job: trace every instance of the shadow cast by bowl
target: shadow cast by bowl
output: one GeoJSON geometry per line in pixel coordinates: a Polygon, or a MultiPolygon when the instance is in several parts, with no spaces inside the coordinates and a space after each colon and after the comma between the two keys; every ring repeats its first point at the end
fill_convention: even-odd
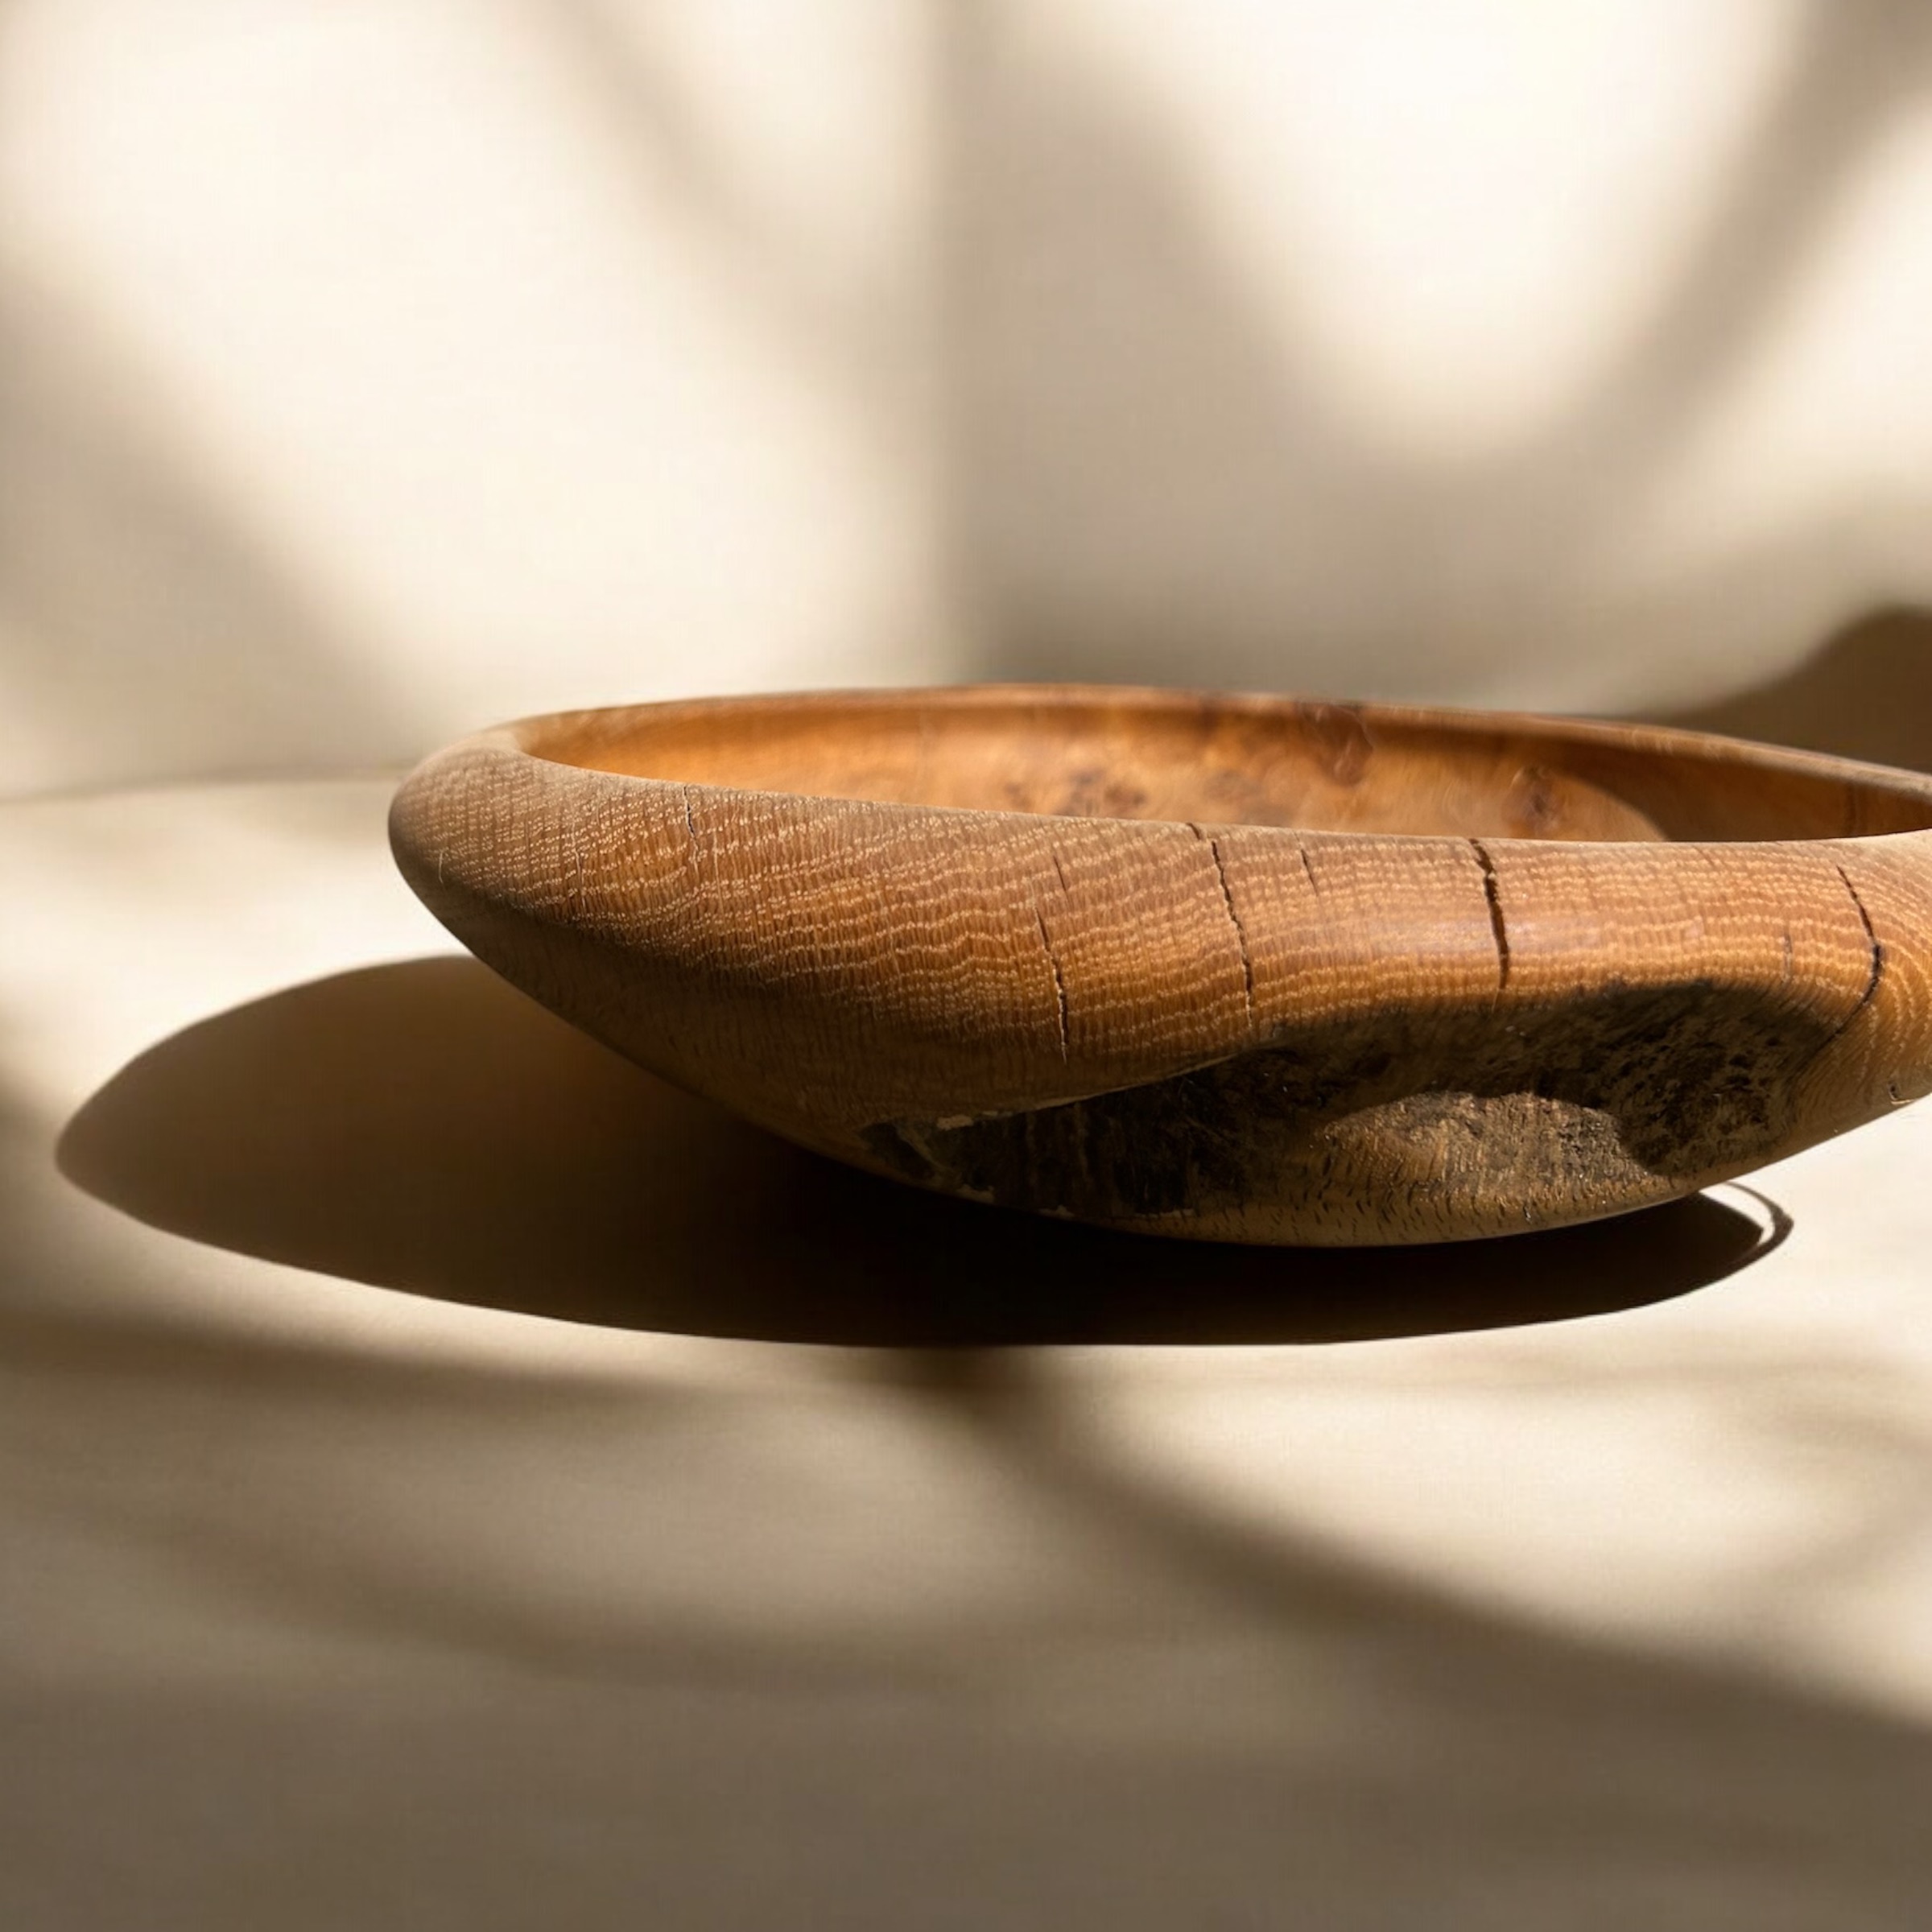
{"type": "Polygon", "coordinates": [[[148,1224],[217,1246],[387,1288],[557,1319],[717,1336],[906,1348],[1082,1342],[1321,1342],[1472,1329],[1596,1315],[1669,1298],[1730,1275],[1777,1245],[1785,1220],[1704,1195],[1612,1223],[1496,1241],[1402,1250],[1265,1250],[1154,1241],[1010,1214],[881,1183],[799,1150],[638,1070],[554,1018],[469,959],[444,957],[366,968],[289,989],[193,1025],[136,1058],[89,1100],[66,1127],[57,1151],[61,1171],[85,1191],[148,1224]]]}

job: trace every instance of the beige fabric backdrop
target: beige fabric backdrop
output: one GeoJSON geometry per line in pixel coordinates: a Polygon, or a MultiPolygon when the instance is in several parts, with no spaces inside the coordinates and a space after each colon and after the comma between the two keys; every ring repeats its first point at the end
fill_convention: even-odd
{"type": "MultiPolygon", "coordinates": [[[[1067,0],[11,0],[0,22],[0,779],[12,792],[189,774],[393,764],[468,726],[527,709],[717,687],[1060,673],[1592,708],[1692,707],[1781,676],[1856,619],[1932,591],[1932,14],[1909,0],[1435,0],[1431,5],[1067,0]]],[[[1892,670],[1917,677],[1918,631],[1887,633],[1892,670]]]]}

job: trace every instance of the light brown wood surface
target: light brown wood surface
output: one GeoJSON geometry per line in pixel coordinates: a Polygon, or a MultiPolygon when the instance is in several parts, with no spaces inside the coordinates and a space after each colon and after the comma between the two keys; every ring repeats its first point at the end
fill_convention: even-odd
{"type": "Polygon", "coordinates": [[[1932,1090],[1932,779],[1682,732],[1564,720],[1098,687],[985,687],[681,702],[536,718],[467,739],[426,761],[396,795],[391,840],[408,881],[454,934],[514,985],[645,1066],[804,1144],[873,1170],[972,1198],[1155,1233],[1258,1242],[1416,1242],[1496,1234],[1612,1215],[1695,1190],[1862,1123],[1932,1090]]]}

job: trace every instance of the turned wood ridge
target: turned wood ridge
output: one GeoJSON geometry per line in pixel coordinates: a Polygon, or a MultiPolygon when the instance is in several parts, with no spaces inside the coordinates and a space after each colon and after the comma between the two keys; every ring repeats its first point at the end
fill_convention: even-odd
{"type": "Polygon", "coordinates": [[[873,1171],[972,1198],[1159,1234],[1259,1242],[1415,1242],[1496,1234],[1608,1216],[1693,1191],[1880,1116],[1932,1088],[1932,780],[1902,772],[1656,728],[1266,699],[1053,686],[676,702],[535,719],[472,737],[430,758],[396,796],[391,838],[408,881],[456,936],[514,984],[648,1068],[811,1147],[873,1171]]]}

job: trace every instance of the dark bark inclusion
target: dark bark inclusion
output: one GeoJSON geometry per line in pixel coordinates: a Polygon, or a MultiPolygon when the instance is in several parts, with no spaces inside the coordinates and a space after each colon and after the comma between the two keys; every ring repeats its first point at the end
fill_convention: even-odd
{"type": "Polygon", "coordinates": [[[877,1123],[861,1137],[874,1158],[910,1180],[1013,1207],[1102,1220],[1158,1220],[1345,1191],[1398,1193],[1418,1205],[1424,1196],[1587,1201],[1609,1189],[1745,1166],[1774,1151],[1790,1129],[1795,1079],[1840,1029],[1761,992],[1698,982],[1605,993],[1586,1009],[1570,1003],[1409,1018],[1286,1032],[1264,1047],[1159,1082],[1034,1110],[950,1124],[910,1121],[877,1123]]]}

